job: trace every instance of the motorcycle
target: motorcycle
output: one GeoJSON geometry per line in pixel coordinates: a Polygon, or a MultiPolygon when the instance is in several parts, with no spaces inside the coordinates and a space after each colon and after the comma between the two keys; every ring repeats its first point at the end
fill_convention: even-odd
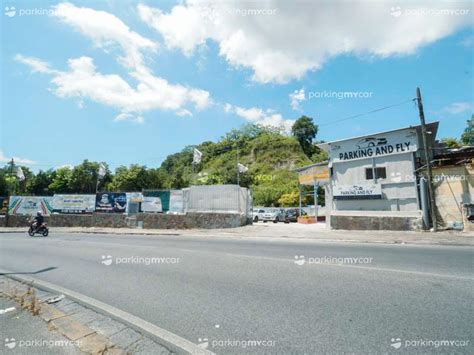
{"type": "Polygon", "coordinates": [[[30,223],[30,228],[29,226],[28,234],[30,237],[34,237],[36,233],[37,234],[40,234],[46,237],[49,233],[49,230],[47,226],[47,223],[43,223],[39,228],[36,228],[36,226],[34,222],[32,223],[30,223]]]}

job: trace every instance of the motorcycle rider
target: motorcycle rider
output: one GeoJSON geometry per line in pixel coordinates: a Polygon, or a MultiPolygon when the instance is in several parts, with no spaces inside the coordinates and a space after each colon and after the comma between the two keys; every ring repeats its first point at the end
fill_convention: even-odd
{"type": "Polygon", "coordinates": [[[43,215],[41,211],[38,211],[36,217],[34,219],[35,226],[35,230],[37,231],[42,227],[44,223],[44,219],[43,215]]]}

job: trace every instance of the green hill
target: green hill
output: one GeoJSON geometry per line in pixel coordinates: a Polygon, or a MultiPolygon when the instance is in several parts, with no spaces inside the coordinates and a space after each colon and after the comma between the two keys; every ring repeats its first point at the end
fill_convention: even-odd
{"type": "MultiPolygon", "coordinates": [[[[186,147],[182,152],[168,156],[159,169],[159,174],[164,180],[164,188],[180,188],[194,184],[237,184],[237,161],[249,168],[247,172],[240,174],[240,185],[251,188],[254,198],[254,205],[276,206],[280,205],[279,199],[286,194],[291,194],[293,201],[285,204],[294,204],[295,194],[298,190],[297,174],[291,170],[311,163],[310,159],[305,155],[298,141],[293,137],[282,134],[279,130],[251,125],[247,125],[240,129],[234,129],[223,137],[217,142],[205,142],[196,146],[203,154],[201,163],[197,165],[193,172],[192,163],[194,146],[186,147]]],[[[284,197],[292,199],[289,195],[284,197]]]]}
{"type": "Polygon", "coordinates": [[[205,142],[196,146],[188,146],[180,152],[168,156],[158,169],[135,164],[117,167],[114,172],[110,171],[107,162],[94,162],[86,160],[75,167],[62,167],[55,170],[40,171],[35,174],[26,167],[22,167],[26,179],[20,182],[15,175],[16,167],[5,166],[0,172],[0,196],[15,195],[31,195],[44,196],[58,193],[87,194],[96,192],[97,173],[101,163],[106,167],[106,174],[99,182],[98,191],[130,192],[145,189],[178,189],[192,185],[237,184],[237,161],[248,167],[248,171],[240,174],[240,185],[252,189],[255,206],[294,206],[298,204],[298,186],[297,175],[292,169],[312,163],[306,154],[311,155],[314,162],[324,158],[307,138],[305,143],[307,154],[303,151],[299,140],[276,129],[252,125],[248,125],[238,129],[232,130],[216,142],[205,142]],[[201,163],[193,167],[193,151],[195,147],[203,153],[201,163]]]}

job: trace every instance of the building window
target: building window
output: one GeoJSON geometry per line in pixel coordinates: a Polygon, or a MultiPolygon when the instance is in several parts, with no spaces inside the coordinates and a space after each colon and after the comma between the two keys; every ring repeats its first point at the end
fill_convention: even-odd
{"type": "Polygon", "coordinates": [[[386,179],[386,168],[384,167],[376,167],[375,169],[370,168],[366,168],[365,172],[366,174],[366,180],[372,180],[374,179],[373,175],[373,171],[375,170],[375,179],[386,179]]]}

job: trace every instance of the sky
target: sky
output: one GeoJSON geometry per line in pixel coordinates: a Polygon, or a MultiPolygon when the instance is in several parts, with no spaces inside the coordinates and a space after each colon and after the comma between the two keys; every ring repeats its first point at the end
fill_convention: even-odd
{"type": "Polygon", "coordinates": [[[430,2],[400,1],[259,1],[169,1],[90,0],[68,2],[46,1],[2,1],[1,27],[2,31],[1,76],[0,164],[14,157],[17,162],[36,170],[79,164],[84,159],[107,162],[113,169],[121,165],[140,164],[156,168],[170,154],[176,153],[188,145],[217,140],[230,130],[248,122],[279,127],[288,132],[296,119],[302,115],[311,116],[319,127],[318,140],[330,141],[419,124],[418,111],[411,99],[415,98],[416,86],[421,88],[427,121],[440,121],[439,137],[459,137],[473,111],[473,3],[469,1],[430,2]],[[345,118],[392,105],[397,106],[351,119],[345,118]]]}

